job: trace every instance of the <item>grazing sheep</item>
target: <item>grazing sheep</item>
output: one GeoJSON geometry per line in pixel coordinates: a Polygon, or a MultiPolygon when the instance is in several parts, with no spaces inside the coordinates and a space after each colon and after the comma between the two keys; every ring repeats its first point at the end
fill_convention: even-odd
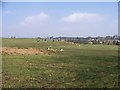
{"type": "Polygon", "coordinates": [[[56,52],[58,50],[54,49],[50,49],[50,51],[56,52]]]}
{"type": "Polygon", "coordinates": [[[60,49],[61,52],[63,52],[63,49],[60,49]]]}
{"type": "Polygon", "coordinates": [[[58,51],[56,50],[58,49],[47,48],[47,50],[54,52],[58,51]]]}
{"type": "Polygon", "coordinates": [[[80,46],[80,45],[79,44],[79,46],[80,46]]]}
{"type": "Polygon", "coordinates": [[[50,48],[47,48],[47,50],[50,50],[50,48]]]}
{"type": "Polygon", "coordinates": [[[74,44],[74,42],[71,42],[71,44],[74,44]]]}
{"type": "Polygon", "coordinates": [[[89,42],[90,45],[94,44],[92,43],[94,42],[89,42]]]}

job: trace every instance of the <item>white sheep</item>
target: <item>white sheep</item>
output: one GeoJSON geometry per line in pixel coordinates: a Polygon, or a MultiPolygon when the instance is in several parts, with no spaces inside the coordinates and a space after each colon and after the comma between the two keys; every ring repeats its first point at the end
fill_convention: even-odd
{"type": "Polygon", "coordinates": [[[60,49],[61,52],[63,52],[63,49],[60,49]]]}
{"type": "Polygon", "coordinates": [[[47,48],[47,50],[50,50],[50,48],[47,48]]]}

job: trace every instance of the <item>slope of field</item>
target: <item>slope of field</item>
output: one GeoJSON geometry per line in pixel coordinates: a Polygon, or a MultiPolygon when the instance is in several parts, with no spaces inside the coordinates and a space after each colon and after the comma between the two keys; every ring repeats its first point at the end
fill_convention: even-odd
{"type": "Polygon", "coordinates": [[[28,48],[34,48],[38,49],[47,50],[48,47],[51,46],[51,48],[58,50],[58,52],[55,52],[55,54],[47,55],[42,54],[30,55],[22,54],[24,55],[12,55],[4,54],[2,55],[3,65],[3,86],[4,88],[13,87],[17,88],[20,87],[29,88],[27,87],[37,88],[35,87],[53,88],[57,88],[55,87],[62,88],[112,88],[117,88],[118,86],[118,62],[117,64],[118,58],[118,48],[117,46],[109,45],[80,45],[72,44],[64,42],[56,41],[43,41],[37,42],[36,39],[3,39],[3,47],[7,47],[28,48]],[[62,52],[59,51],[62,48],[64,51],[62,52]]]}

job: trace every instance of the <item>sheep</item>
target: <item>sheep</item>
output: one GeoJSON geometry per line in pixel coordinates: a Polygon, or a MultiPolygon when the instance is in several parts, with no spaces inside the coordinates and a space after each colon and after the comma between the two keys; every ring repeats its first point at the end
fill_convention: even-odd
{"type": "Polygon", "coordinates": [[[74,42],[71,42],[71,44],[74,44],[74,42]]]}
{"type": "Polygon", "coordinates": [[[47,48],[47,50],[50,50],[50,48],[47,48]]]}
{"type": "Polygon", "coordinates": [[[47,50],[54,52],[58,51],[56,50],[58,49],[47,48],[47,50]]]}
{"type": "Polygon", "coordinates": [[[51,48],[53,46],[50,45],[49,47],[51,48]]]}
{"type": "Polygon", "coordinates": [[[61,52],[63,52],[63,49],[60,49],[61,52]]]}
{"type": "Polygon", "coordinates": [[[58,50],[56,49],[50,49],[50,51],[56,52],[58,50]]]}
{"type": "Polygon", "coordinates": [[[47,50],[51,50],[51,46],[52,48],[51,44],[47,49],[47,50]]]}

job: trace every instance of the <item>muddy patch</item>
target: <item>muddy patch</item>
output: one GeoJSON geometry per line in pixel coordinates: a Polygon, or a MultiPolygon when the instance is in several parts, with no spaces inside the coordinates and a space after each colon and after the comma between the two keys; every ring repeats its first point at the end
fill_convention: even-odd
{"type": "Polygon", "coordinates": [[[24,55],[36,55],[41,54],[48,55],[51,54],[47,51],[41,49],[31,48],[26,48],[28,49],[24,48],[17,48],[13,47],[15,48],[11,47],[0,47],[0,54],[4,55],[5,54],[12,55],[10,54],[15,55],[19,54],[24,55]]]}

